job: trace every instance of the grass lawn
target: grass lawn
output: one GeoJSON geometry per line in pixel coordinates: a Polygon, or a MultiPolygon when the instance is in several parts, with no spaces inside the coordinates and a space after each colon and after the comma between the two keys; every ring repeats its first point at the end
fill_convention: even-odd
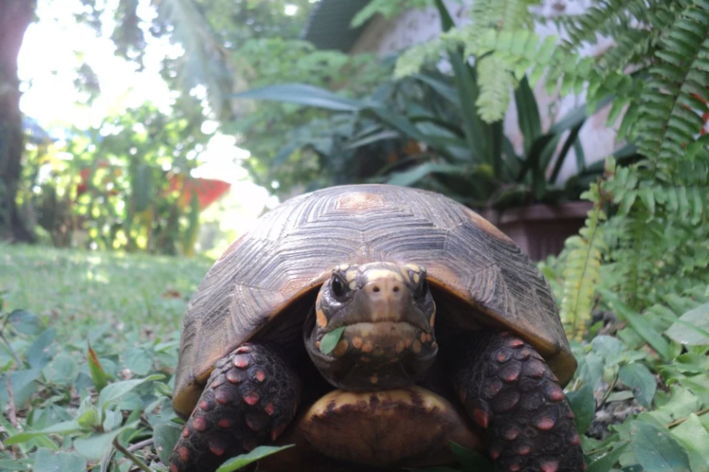
{"type": "MultiPolygon", "coordinates": [[[[61,461],[62,471],[87,470],[109,449],[112,438],[102,445],[99,439],[120,429],[124,413],[131,412],[147,426],[172,417],[169,401],[172,374],[177,361],[181,322],[188,301],[211,264],[209,260],[61,250],[44,247],[0,245],[0,306],[2,337],[0,341],[0,401],[3,411],[0,440],[22,431],[39,430],[79,418],[88,411],[95,411],[96,417],[87,416],[76,432],[62,438],[47,433],[0,449],[0,470],[34,470],[39,472],[61,461]],[[141,378],[162,373],[162,379],[134,386],[110,404],[100,405],[97,397],[96,376],[92,375],[87,358],[89,343],[96,353],[108,384],[141,378]]],[[[140,436],[140,427],[123,433],[140,436]]],[[[120,470],[129,470],[127,461],[120,461],[120,470]]]]}

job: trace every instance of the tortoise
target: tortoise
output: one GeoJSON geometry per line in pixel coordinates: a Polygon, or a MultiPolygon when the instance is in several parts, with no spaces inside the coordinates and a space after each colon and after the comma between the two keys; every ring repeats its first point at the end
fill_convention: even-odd
{"type": "Polygon", "coordinates": [[[549,285],[530,259],[504,234],[472,210],[435,192],[387,185],[337,186],[292,198],[260,218],[252,229],[235,241],[209,271],[188,306],[184,320],[172,407],[187,421],[170,459],[171,472],[214,471],[227,459],[266,444],[297,444],[293,447],[259,462],[259,470],[341,471],[430,466],[451,462],[450,441],[488,454],[496,471],[585,471],[575,420],[562,389],[576,369],[549,285]]]}

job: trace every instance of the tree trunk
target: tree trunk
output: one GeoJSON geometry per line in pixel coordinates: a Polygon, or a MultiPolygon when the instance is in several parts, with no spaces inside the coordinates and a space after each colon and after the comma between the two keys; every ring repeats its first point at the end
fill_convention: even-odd
{"type": "Polygon", "coordinates": [[[31,242],[35,236],[28,230],[19,213],[16,203],[16,197],[21,171],[21,161],[24,149],[24,136],[22,126],[22,117],[19,107],[20,96],[17,61],[20,48],[26,30],[33,18],[37,0],[0,0],[0,239],[31,242]]]}

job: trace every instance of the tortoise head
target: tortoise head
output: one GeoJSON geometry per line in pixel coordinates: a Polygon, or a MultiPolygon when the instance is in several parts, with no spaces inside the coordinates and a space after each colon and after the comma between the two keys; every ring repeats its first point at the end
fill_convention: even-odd
{"type": "Polygon", "coordinates": [[[359,265],[343,264],[334,269],[331,276],[322,286],[317,298],[314,316],[306,323],[304,335],[306,348],[312,360],[323,376],[336,387],[352,391],[368,391],[390,389],[411,385],[424,374],[434,361],[438,349],[434,333],[435,305],[429,289],[425,268],[414,264],[398,264],[383,262],[376,262],[359,265]]]}

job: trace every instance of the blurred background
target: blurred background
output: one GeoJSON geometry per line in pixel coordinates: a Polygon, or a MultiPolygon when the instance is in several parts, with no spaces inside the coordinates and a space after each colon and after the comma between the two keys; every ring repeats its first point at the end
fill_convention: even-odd
{"type": "MultiPolygon", "coordinates": [[[[602,173],[602,159],[620,149],[613,126],[605,126],[610,105],[601,104],[589,113],[584,90],[564,95],[506,72],[506,77],[476,77],[452,66],[440,37],[445,28],[433,1],[235,0],[231,1],[175,0],[81,0],[22,2],[0,2],[0,13],[6,23],[3,59],[7,64],[0,87],[18,88],[21,129],[11,122],[19,118],[8,111],[0,123],[12,135],[4,152],[2,232],[4,239],[72,247],[215,257],[258,216],[285,198],[329,185],[374,182],[414,186],[440,191],[477,210],[508,233],[536,260],[560,252],[565,238],[579,230],[591,203],[578,201],[582,191],[602,173]],[[462,87],[482,97],[460,97],[462,87]],[[11,76],[14,59],[20,83],[11,76]]],[[[542,38],[561,32],[557,19],[584,13],[589,2],[552,2],[535,5],[520,19],[542,38]]],[[[475,22],[471,1],[446,2],[453,23],[461,29],[475,22]]],[[[609,39],[581,46],[580,54],[594,57],[608,46],[609,39]]],[[[633,159],[627,147],[621,158],[633,159]]]]}

